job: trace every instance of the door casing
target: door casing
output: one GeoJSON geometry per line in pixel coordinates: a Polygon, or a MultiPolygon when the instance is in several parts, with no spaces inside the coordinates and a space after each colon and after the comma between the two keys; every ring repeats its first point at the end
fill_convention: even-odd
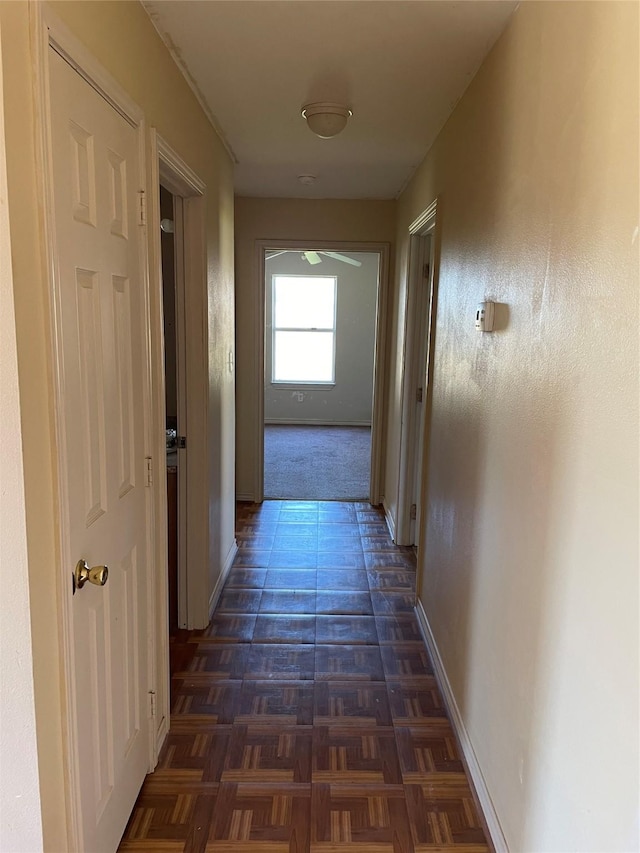
{"type": "MultiPolygon", "coordinates": [[[[402,387],[401,431],[397,496],[396,500],[397,512],[394,528],[396,545],[414,545],[414,531],[424,531],[426,488],[426,476],[428,461],[428,441],[432,384],[434,335],[437,295],[439,258],[438,203],[437,199],[409,226],[409,251],[405,308],[402,387]],[[420,494],[420,515],[412,526],[411,507],[417,489],[420,494]],[[423,387],[422,429],[416,410],[416,392],[418,387],[423,387]],[[421,292],[426,284],[422,267],[425,262],[431,264],[426,294],[421,292]],[[429,258],[425,258],[425,239],[428,234],[431,245],[429,258]],[[426,316],[421,319],[419,308],[426,302],[426,316]],[[415,466],[416,454],[421,460],[420,471],[415,466]],[[417,441],[421,442],[421,453],[416,453],[417,441]]],[[[421,535],[419,549],[423,544],[421,535]]]]}

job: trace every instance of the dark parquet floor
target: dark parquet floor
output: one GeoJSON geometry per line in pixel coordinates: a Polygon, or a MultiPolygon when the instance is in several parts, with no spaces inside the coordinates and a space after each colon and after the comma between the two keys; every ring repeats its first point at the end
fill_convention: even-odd
{"type": "Polygon", "coordinates": [[[209,628],[200,632],[182,632],[172,639],[172,724],[155,772],[145,780],[119,850],[161,853],[322,853],[481,853],[489,848],[414,613],[415,560],[410,550],[393,546],[382,513],[365,503],[268,501],[261,506],[243,505],[238,512],[238,553],[209,628]]]}

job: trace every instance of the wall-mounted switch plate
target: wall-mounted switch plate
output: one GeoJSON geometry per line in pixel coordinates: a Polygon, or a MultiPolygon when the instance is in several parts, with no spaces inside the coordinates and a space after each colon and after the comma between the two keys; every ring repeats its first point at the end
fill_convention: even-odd
{"type": "Polygon", "coordinates": [[[480,331],[487,332],[493,331],[494,321],[495,303],[488,301],[486,302],[482,302],[477,305],[475,321],[475,328],[480,331]]]}

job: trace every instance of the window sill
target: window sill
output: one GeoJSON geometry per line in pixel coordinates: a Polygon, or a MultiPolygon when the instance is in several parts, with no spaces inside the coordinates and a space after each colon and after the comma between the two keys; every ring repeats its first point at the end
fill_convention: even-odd
{"type": "Polygon", "coordinates": [[[304,389],[325,388],[329,389],[335,387],[336,383],[334,382],[311,382],[303,383],[284,381],[272,381],[269,383],[270,387],[286,390],[289,389],[295,390],[304,389]]]}

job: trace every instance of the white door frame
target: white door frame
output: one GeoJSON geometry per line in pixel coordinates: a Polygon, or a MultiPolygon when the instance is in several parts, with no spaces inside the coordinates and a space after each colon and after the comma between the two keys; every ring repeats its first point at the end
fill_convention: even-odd
{"type": "MultiPolygon", "coordinates": [[[[78,851],[82,822],[80,813],[79,778],[79,757],[76,720],[76,688],[74,672],[74,650],[72,641],[71,578],[73,557],[69,549],[69,519],[67,515],[66,478],[59,474],[68,466],[62,437],[65,430],[63,413],[64,373],[58,329],[61,315],[57,279],[57,248],[55,235],[53,161],[51,148],[49,86],[49,50],[54,49],[136,130],[138,138],[140,174],[134,177],[141,191],[146,193],[145,147],[145,124],[143,112],[93,56],[45,4],[34,4],[32,23],[37,86],[36,105],[39,132],[38,163],[44,207],[43,226],[51,310],[50,317],[53,351],[54,416],[57,439],[56,487],[58,492],[57,519],[58,538],[56,558],[57,569],[56,576],[63,703],[63,750],[66,774],[65,795],[69,849],[78,851]]],[[[152,569],[156,529],[155,504],[156,480],[147,497],[147,540],[149,560],[146,569],[146,580],[150,593],[147,600],[150,649],[155,647],[154,627],[156,622],[156,581],[152,569]]],[[[150,312],[147,242],[144,238],[140,242],[140,265],[146,328],[149,332],[145,345],[144,411],[151,412],[151,354],[152,330],[150,312]]],[[[156,694],[159,677],[154,656],[149,654],[147,681],[149,694],[156,694]]],[[[154,460],[152,418],[146,416],[144,429],[145,455],[154,460]]],[[[149,771],[157,762],[156,738],[150,725],[149,752],[149,771]]]]}
{"type": "MultiPolygon", "coordinates": [[[[208,457],[208,309],[205,227],[206,184],[152,127],[150,133],[151,152],[150,203],[149,215],[152,280],[151,295],[153,326],[157,333],[156,343],[153,347],[154,410],[156,421],[161,427],[156,434],[158,458],[165,459],[165,425],[166,419],[163,303],[159,189],[161,182],[176,198],[176,232],[176,289],[181,291],[177,318],[178,354],[184,353],[184,360],[179,365],[178,392],[187,426],[186,465],[179,465],[179,490],[178,621],[181,628],[205,628],[209,620],[208,564],[209,544],[208,457]]],[[[164,521],[162,541],[158,538],[158,567],[163,576],[158,626],[167,626],[167,532],[166,479],[164,469],[158,472],[163,481],[161,502],[157,507],[158,516],[164,521]]],[[[162,663],[168,667],[168,656],[162,663]]]]}
{"type": "Polygon", "coordinates": [[[382,501],[382,482],[384,414],[383,407],[385,387],[387,352],[386,343],[390,244],[386,243],[370,242],[275,240],[257,240],[255,244],[257,273],[259,280],[258,297],[255,307],[255,326],[258,334],[255,369],[257,411],[254,432],[256,466],[254,474],[254,501],[260,504],[264,498],[264,396],[266,291],[265,284],[265,255],[266,251],[295,250],[353,252],[367,252],[379,255],[374,367],[371,444],[371,462],[369,500],[372,505],[379,505],[382,501]]]}
{"type": "Polygon", "coordinates": [[[409,226],[409,250],[406,294],[403,357],[401,425],[395,542],[399,545],[414,545],[414,530],[421,530],[425,511],[425,475],[428,457],[427,449],[432,386],[431,377],[438,274],[437,199],[409,226]],[[419,486],[421,492],[420,515],[412,525],[411,510],[414,495],[419,486]],[[420,386],[423,390],[422,429],[416,410],[416,392],[420,386]],[[421,471],[415,470],[416,447],[419,439],[422,443],[421,471]],[[424,237],[431,236],[431,259],[424,259],[424,237]],[[425,278],[423,268],[424,262],[431,262],[426,295],[424,292],[425,278]],[[421,315],[420,306],[427,307],[426,323],[421,315]],[[426,350],[426,365],[422,358],[426,350]],[[426,346],[423,337],[426,333],[426,346]]]}

